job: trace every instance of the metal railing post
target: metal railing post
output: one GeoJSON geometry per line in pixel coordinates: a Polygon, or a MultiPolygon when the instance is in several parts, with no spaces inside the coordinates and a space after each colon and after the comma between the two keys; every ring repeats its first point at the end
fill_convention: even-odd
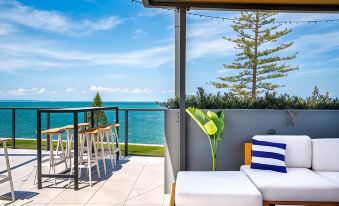
{"type": "MultiPolygon", "coordinates": [[[[50,129],[50,113],[46,113],[46,129],[50,129]]],[[[50,147],[51,136],[49,133],[47,136],[47,151],[50,151],[51,148],[50,147]]]]}
{"type": "Polygon", "coordinates": [[[124,121],[125,125],[124,123],[125,133],[125,146],[124,144],[125,150],[125,156],[128,156],[128,110],[125,110],[125,123],[124,121]]]}
{"type": "Polygon", "coordinates": [[[91,124],[91,128],[94,128],[94,113],[95,112],[91,111],[91,115],[90,119],[91,117],[91,123],[90,121],[91,124]]]}
{"type": "Polygon", "coordinates": [[[12,148],[15,149],[16,147],[16,109],[12,109],[12,148]]]}
{"type": "Polygon", "coordinates": [[[37,173],[38,189],[42,189],[42,155],[41,148],[42,150],[41,133],[41,113],[38,109],[37,114],[37,173]]]}
{"type": "Polygon", "coordinates": [[[74,112],[73,114],[73,118],[74,138],[74,172],[74,190],[78,190],[79,188],[78,184],[79,182],[78,180],[79,176],[78,171],[79,173],[78,164],[78,112],[74,112]]]}

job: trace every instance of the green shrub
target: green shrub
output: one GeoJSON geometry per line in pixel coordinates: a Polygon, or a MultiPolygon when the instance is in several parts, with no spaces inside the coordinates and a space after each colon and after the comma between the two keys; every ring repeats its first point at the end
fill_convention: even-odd
{"type": "MultiPolygon", "coordinates": [[[[245,97],[236,95],[232,93],[225,93],[221,94],[219,91],[217,94],[206,93],[202,87],[198,87],[198,89],[195,95],[188,95],[186,101],[186,107],[193,107],[201,109],[282,109],[309,109],[332,110],[339,110],[339,102],[338,98],[331,98],[328,92],[322,95],[316,86],[311,96],[306,98],[284,94],[279,95],[275,92],[271,93],[265,93],[264,95],[260,96],[254,101],[250,98],[245,97]]],[[[171,109],[175,109],[179,108],[179,99],[177,97],[166,100],[165,102],[156,102],[162,106],[171,109]]]]}

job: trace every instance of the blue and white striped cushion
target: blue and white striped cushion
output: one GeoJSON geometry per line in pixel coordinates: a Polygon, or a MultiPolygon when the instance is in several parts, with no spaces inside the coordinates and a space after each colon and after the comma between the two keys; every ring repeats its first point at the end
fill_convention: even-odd
{"type": "Polygon", "coordinates": [[[280,143],[276,143],[252,139],[252,155],[251,168],[254,169],[270,170],[279,172],[283,173],[287,173],[286,165],[285,162],[285,158],[286,144],[280,143]]]}

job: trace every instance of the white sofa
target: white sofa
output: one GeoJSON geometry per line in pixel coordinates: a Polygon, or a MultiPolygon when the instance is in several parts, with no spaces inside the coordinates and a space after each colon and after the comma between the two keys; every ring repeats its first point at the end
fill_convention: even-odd
{"type": "Polygon", "coordinates": [[[251,180],[261,193],[265,205],[284,204],[334,205],[339,205],[339,139],[312,139],[307,136],[295,136],[263,135],[252,137],[258,140],[284,143],[287,145],[286,150],[286,159],[287,173],[280,173],[272,171],[251,169],[249,165],[243,165],[241,169],[251,180]]]}

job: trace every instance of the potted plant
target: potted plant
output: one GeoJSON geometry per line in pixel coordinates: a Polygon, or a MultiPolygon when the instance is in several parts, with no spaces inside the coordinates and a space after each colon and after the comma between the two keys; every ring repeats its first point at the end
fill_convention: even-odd
{"type": "Polygon", "coordinates": [[[197,123],[205,134],[207,135],[210,145],[212,157],[212,167],[213,171],[216,171],[216,163],[217,157],[218,141],[222,141],[222,134],[224,127],[224,113],[221,111],[215,113],[208,110],[205,114],[202,110],[197,109],[193,107],[190,107],[186,109],[186,111],[197,123]]]}

